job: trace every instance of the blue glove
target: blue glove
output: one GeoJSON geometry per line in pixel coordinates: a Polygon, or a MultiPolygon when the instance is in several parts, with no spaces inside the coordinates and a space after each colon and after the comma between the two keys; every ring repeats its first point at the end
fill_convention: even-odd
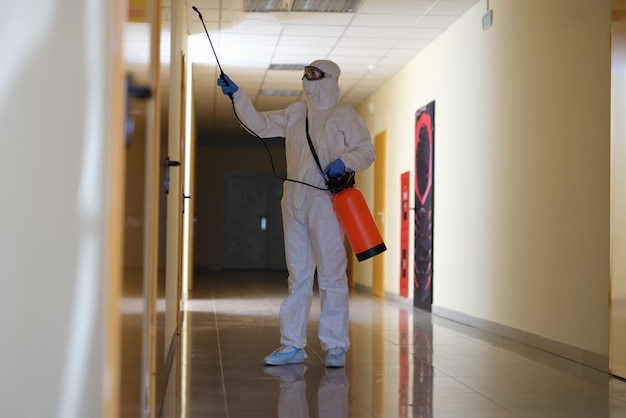
{"type": "Polygon", "coordinates": [[[341,159],[337,158],[336,160],[329,164],[323,172],[324,175],[328,175],[330,177],[335,177],[339,176],[345,172],[345,165],[343,161],[341,159]]]}
{"type": "Polygon", "coordinates": [[[219,79],[218,77],[217,83],[222,89],[223,94],[225,95],[232,96],[239,88],[226,74],[222,74],[219,79]]]}

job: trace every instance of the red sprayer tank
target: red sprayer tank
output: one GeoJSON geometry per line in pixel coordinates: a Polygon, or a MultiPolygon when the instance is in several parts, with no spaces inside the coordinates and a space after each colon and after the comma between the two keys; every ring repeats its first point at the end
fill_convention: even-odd
{"type": "Polygon", "coordinates": [[[344,230],[352,248],[359,262],[368,259],[385,251],[386,247],[381,236],[361,191],[355,187],[350,187],[339,192],[333,195],[333,205],[337,216],[344,230]]]}

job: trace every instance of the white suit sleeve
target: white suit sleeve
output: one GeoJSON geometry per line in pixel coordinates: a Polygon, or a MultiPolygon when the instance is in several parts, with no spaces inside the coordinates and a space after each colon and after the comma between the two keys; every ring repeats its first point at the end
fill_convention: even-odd
{"type": "Polygon", "coordinates": [[[283,137],[285,136],[288,117],[287,114],[288,109],[266,112],[258,112],[241,87],[233,94],[233,99],[238,116],[244,122],[247,127],[259,136],[263,138],[276,137],[283,137]]]}
{"type": "Polygon", "coordinates": [[[369,131],[361,117],[357,114],[355,110],[350,107],[345,107],[345,113],[341,118],[346,122],[343,128],[344,142],[348,150],[339,156],[344,163],[346,167],[357,172],[367,169],[374,161],[376,156],[369,131]]]}

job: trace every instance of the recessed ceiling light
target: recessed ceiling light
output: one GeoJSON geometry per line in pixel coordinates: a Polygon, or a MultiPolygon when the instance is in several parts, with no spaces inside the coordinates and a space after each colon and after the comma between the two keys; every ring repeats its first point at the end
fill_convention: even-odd
{"type": "Polygon", "coordinates": [[[292,11],[309,12],[345,13],[355,13],[362,0],[295,0],[291,9],[292,11]]]}
{"type": "Polygon", "coordinates": [[[307,64],[270,64],[269,69],[270,70],[280,70],[295,71],[299,71],[303,70],[306,65],[307,64]]]}
{"type": "Polygon", "coordinates": [[[336,13],[355,13],[362,0],[244,0],[244,12],[252,13],[253,12],[286,12],[290,10],[296,12],[313,12],[336,13]]]}
{"type": "Polygon", "coordinates": [[[299,96],[302,92],[298,90],[261,90],[260,89],[259,94],[263,96],[299,96]]]}
{"type": "Polygon", "coordinates": [[[289,10],[289,6],[290,0],[244,0],[244,12],[285,12],[289,10]]]}

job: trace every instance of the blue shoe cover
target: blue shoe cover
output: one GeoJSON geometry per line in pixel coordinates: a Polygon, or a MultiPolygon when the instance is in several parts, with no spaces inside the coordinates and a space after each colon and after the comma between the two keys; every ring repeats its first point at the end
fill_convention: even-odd
{"type": "Polygon", "coordinates": [[[338,368],[345,367],[345,351],[341,348],[335,348],[328,351],[325,362],[325,366],[329,368],[338,368]]]}
{"type": "Polygon", "coordinates": [[[290,364],[296,364],[303,363],[307,356],[304,349],[299,349],[292,347],[287,346],[283,346],[271,354],[264,358],[264,364],[274,366],[290,364]]]}

